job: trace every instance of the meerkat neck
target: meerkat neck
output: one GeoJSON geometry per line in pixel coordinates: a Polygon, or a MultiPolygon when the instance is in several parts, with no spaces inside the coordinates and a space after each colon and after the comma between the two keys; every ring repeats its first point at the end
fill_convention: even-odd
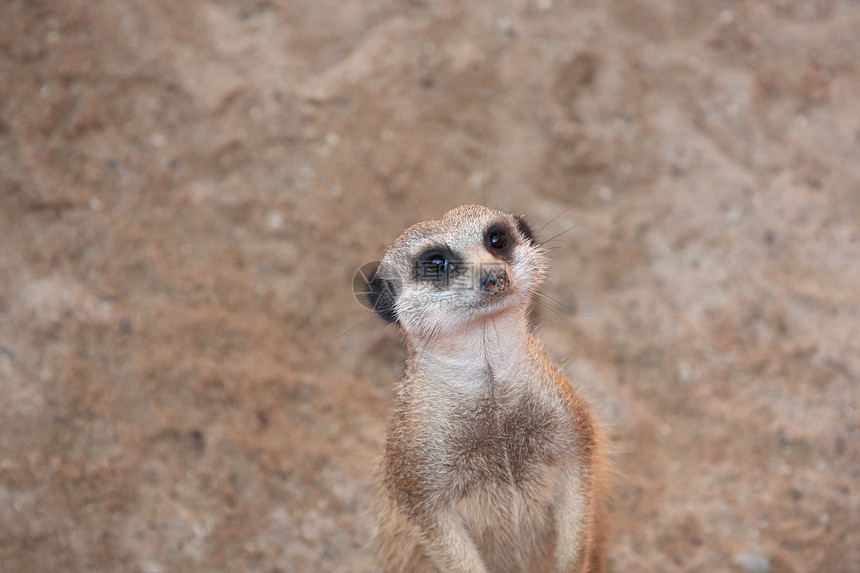
{"type": "Polygon", "coordinates": [[[460,329],[418,339],[409,339],[410,355],[409,363],[420,364],[423,371],[435,373],[438,377],[460,379],[485,377],[489,373],[496,377],[503,378],[523,363],[522,358],[529,352],[530,338],[527,319],[524,313],[505,313],[472,323],[460,329]]]}

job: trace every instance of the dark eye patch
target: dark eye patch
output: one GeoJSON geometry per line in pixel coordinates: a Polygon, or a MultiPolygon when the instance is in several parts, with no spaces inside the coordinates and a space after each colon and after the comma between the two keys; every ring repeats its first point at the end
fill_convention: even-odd
{"type": "Polygon", "coordinates": [[[515,216],[516,221],[517,229],[523,236],[527,241],[533,244],[536,244],[534,233],[531,228],[528,224],[523,216],[515,216]]]}

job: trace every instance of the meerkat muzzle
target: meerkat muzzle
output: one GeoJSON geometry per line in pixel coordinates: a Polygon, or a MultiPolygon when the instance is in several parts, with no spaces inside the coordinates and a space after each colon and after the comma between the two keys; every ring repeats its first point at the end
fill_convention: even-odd
{"type": "Polygon", "coordinates": [[[482,289],[486,292],[493,294],[499,294],[505,292],[509,287],[509,280],[506,271],[502,269],[490,269],[482,271],[481,281],[482,289]]]}

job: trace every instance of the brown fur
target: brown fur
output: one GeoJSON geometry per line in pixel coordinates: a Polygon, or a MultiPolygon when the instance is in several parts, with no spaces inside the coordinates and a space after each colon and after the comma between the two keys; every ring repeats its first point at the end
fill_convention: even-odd
{"type": "MultiPolygon", "coordinates": [[[[586,404],[570,383],[552,364],[529,333],[525,309],[544,272],[543,252],[518,232],[512,233],[518,244],[507,262],[499,263],[481,243],[482,230],[495,221],[506,221],[512,229],[512,216],[481,207],[467,206],[450,212],[441,219],[409,228],[387,253],[379,272],[392,281],[400,301],[410,299],[428,305],[437,304],[442,294],[397,268],[430,244],[443,243],[473,262],[498,264],[510,271],[513,288],[496,311],[455,311],[451,307],[417,308],[415,302],[397,308],[409,352],[405,376],[397,388],[394,415],[389,426],[376,533],[381,567],[388,572],[602,572],[604,463],[602,438],[586,404]],[[405,312],[428,312],[420,323],[410,322],[405,312]],[[416,296],[410,289],[422,290],[423,298],[416,296]],[[472,313],[462,319],[457,313],[472,313]]],[[[458,297],[491,296],[456,291],[458,297]]]]}

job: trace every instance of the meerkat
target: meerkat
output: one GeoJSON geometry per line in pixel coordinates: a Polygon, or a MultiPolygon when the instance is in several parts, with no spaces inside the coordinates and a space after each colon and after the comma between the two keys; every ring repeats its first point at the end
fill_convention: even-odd
{"type": "Polygon", "coordinates": [[[406,229],[388,250],[367,283],[368,297],[378,315],[399,326],[408,349],[405,373],[394,394],[395,411],[387,433],[375,537],[381,569],[388,572],[602,572],[602,549],[604,538],[602,500],[605,487],[603,443],[599,429],[585,401],[566,378],[549,360],[530,332],[527,308],[546,274],[547,259],[525,219],[488,208],[468,204],[452,210],[439,219],[422,222],[406,229]]]}

